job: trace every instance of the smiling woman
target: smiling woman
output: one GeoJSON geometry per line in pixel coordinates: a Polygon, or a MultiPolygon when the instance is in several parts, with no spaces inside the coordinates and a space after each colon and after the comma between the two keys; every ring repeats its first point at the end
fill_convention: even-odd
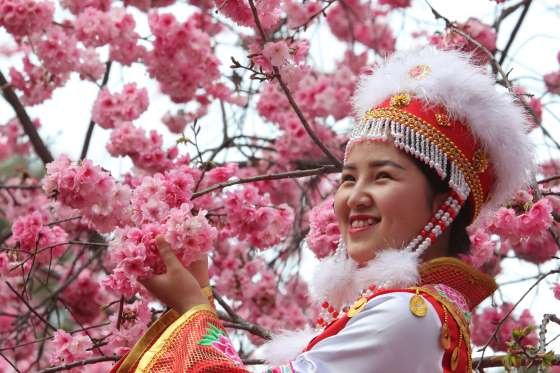
{"type": "MultiPolygon", "coordinates": [[[[340,245],[335,255],[321,262],[313,282],[313,292],[324,309],[315,329],[276,338],[261,351],[265,359],[276,366],[266,372],[427,372],[471,372],[469,317],[473,309],[497,288],[493,279],[458,259],[457,254],[465,250],[465,227],[501,204],[527,183],[532,169],[532,153],[525,132],[525,117],[510,95],[497,93],[493,80],[463,54],[426,48],[392,56],[370,76],[363,77],[357,92],[355,106],[359,118],[350,135],[340,185],[335,197],[335,210],[341,233],[340,245]]],[[[215,311],[201,289],[208,284],[207,265],[205,260],[188,269],[183,268],[165,241],[158,242],[168,272],[146,281],[144,286],[174,309],[158,321],[114,369],[119,372],[247,372],[231,345],[215,311]]]]}
{"type": "MultiPolygon", "coordinates": [[[[335,197],[335,210],[341,232],[341,236],[346,244],[348,255],[358,263],[366,263],[375,257],[376,252],[387,247],[403,247],[420,231],[446,197],[444,193],[436,195],[432,189],[428,179],[416,165],[413,159],[387,142],[362,142],[352,147],[348,154],[342,174],[340,186],[335,197]]],[[[449,235],[445,235],[425,253],[426,259],[444,255],[449,235]]]]}

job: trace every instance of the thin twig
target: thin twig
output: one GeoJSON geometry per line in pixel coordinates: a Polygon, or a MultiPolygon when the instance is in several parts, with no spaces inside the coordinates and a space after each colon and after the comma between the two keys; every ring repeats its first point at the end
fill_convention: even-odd
{"type": "Polygon", "coordinates": [[[338,172],[339,168],[334,165],[326,165],[318,168],[306,170],[299,170],[273,174],[258,175],[253,177],[218,183],[200,191],[193,193],[192,198],[193,199],[197,198],[203,195],[232,185],[248,183],[265,180],[274,180],[290,178],[296,178],[309,176],[327,173],[338,172]]]}
{"type": "MultiPolygon", "coordinates": [[[[480,362],[483,361],[485,351],[493,340],[494,340],[497,334],[501,327],[515,309],[528,294],[543,280],[550,275],[557,273],[560,273],[560,269],[555,269],[557,270],[552,270],[544,274],[537,279],[518,300],[513,306],[502,318],[497,324],[495,330],[486,343],[482,348],[477,351],[482,352],[480,359],[480,362]]],[[[474,367],[478,370],[478,365],[474,367]]]]}
{"type": "Polygon", "coordinates": [[[57,366],[41,370],[39,373],[50,373],[57,372],[65,370],[69,370],[73,368],[102,362],[113,361],[118,361],[121,357],[114,355],[110,356],[104,356],[96,357],[75,362],[59,366],[57,366]]]}
{"type": "MultiPolygon", "coordinates": [[[[84,160],[87,155],[95,123],[93,119],[91,119],[88,127],[82,148],[81,154],[80,156],[80,160],[84,160]]],[[[110,59],[106,64],[106,68],[100,88],[101,89],[106,85],[108,81],[112,63],[110,59]]]]}
{"type": "Polygon", "coordinates": [[[53,325],[49,323],[49,321],[44,318],[22,297],[11,285],[8,281],[5,281],[5,283],[10,289],[25,305],[29,310],[31,312],[36,316],[46,325],[55,331],[58,329],[53,326],[53,325]]]}
{"type": "Polygon", "coordinates": [[[500,57],[499,63],[501,66],[504,62],[510,48],[523,22],[527,13],[532,2],[532,0],[527,0],[526,2],[525,0],[525,5],[521,14],[513,30],[510,35],[509,39],[500,57]]]}
{"type": "MultiPolygon", "coordinates": [[[[298,104],[295,101],[288,87],[282,78],[280,71],[276,66],[273,67],[274,75],[291,106],[308,134],[315,143],[336,166],[341,167],[342,163],[322,142],[317,136],[306,119],[298,104]]],[[[261,41],[263,45],[268,41],[259,19],[257,10],[253,0],[249,0],[249,5],[250,5],[254,20],[262,40],[261,41]]]]}

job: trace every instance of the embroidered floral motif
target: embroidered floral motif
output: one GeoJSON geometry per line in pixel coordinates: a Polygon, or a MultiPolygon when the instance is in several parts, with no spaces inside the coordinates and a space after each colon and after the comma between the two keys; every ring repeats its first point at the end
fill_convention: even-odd
{"type": "Polygon", "coordinates": [[[438,284],[433,287],[438,291],[439,294],[443,296],[451,302],[455,304],[463,313],[467,322],[470,322],[471,312],[470,314],[469,309],[465,299],[460,293],[453,289],[443,284],[438,284]]]}
{"type": "Polygon", "coordinates": [[[212,324],[211,323],[206,333],[198,342],[198,344],[204,346],[210,346],[215,349],[222,353],[232,360],[238,364],[242,364],[242,362],[228,337],[226,336],[224,331],[217,327],[212,324]]]}
{"type": "Polygon", "coordinates": [[[291,364],[289,365],[284,365],[276,367],[266,369],[263,373],[294,373],[294,370],[292,369],[291,364]]]}

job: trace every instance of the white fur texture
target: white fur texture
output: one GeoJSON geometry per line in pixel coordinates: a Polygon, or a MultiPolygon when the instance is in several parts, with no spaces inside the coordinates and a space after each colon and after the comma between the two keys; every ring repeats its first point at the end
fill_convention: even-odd
{"type": "Polygon", "coordinates": [[[281,365],[295,359],[304,349],[314,336],[315,337],[318,333],[310,327],[304,328],[306,329],[295,331],[284,331],[278,334],[273,335],[271,340],[267,342],[257,349],[253,355],[254,358],[266,360],[270,365],[281,365]]]}
{"type": "Polygon", "coordinates": [[[348,258],[342,259],[328,258],[319,263],[315,271],[311,284],[311,295],[317,303],[327,299],[332,306],[338,309],[355,301],[362,291],[372,284],[382,287],[393,288],[407,287],[417,284],[419,280],[418,266],[419,262],[416,253],[404,250],[387,249],[377,254],[375,258],[362,267],[358,267],[352,259],[348,258]]]}
{"type": "Polygon", "coordinates": [[[494,86],[494,81],[485,71],[471,63],[468,55],[455,51],[442,51],[429,46],[420,49],[395,53],[376,69],[373,75],[361,77],[354,99],[354,107],[357,118],[361,118],[366,111],[378,105],[393,94],[404,91],[411,93],[429,104],[443,105],[448,110],[448,115],[466,123],[487,153],[496,173],[496,182],[481,215],[487,214],[510,198],[518,190],[529,183],[533,170],[533,149],[528,139],[527,132],[528,124],[526,115],[520,105],[514,102],[514,97],[506,93],[499,93],[494,86]],[[423,79],[417,80],[409,77],[408,70],[420,64],[425,64],[431,67],[431,73],[423,79]]]}

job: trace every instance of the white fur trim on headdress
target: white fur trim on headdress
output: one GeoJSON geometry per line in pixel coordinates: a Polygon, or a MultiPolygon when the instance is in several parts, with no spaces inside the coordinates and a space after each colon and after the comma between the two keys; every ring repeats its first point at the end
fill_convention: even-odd
{"type": "Polygon", "coordinates": [[[442,51],[429,46],[419,49],[395,53],[379,66],[372,75],[361,77],[354,99],[354,109],[359,120],[365,112],[381,103],[392,95],[402,92],[409,92],[427,104],[441,105],[446,108],[450,117],[466,123],[489,157],[496,175],[496,181],[489,199],[485,204],[482,215],[486,214],[512,197],[515,192],[528,184],[533,172],[533,151],[527,136],[527,119],[526,115],[510,94],[497,92],[494,81],[482,68],[471,63],[468,55],[457,51],[442,51]],[[429,65],[430,73],[421,79],[410,79],[409,70],[420,65],[429,65]]]}

